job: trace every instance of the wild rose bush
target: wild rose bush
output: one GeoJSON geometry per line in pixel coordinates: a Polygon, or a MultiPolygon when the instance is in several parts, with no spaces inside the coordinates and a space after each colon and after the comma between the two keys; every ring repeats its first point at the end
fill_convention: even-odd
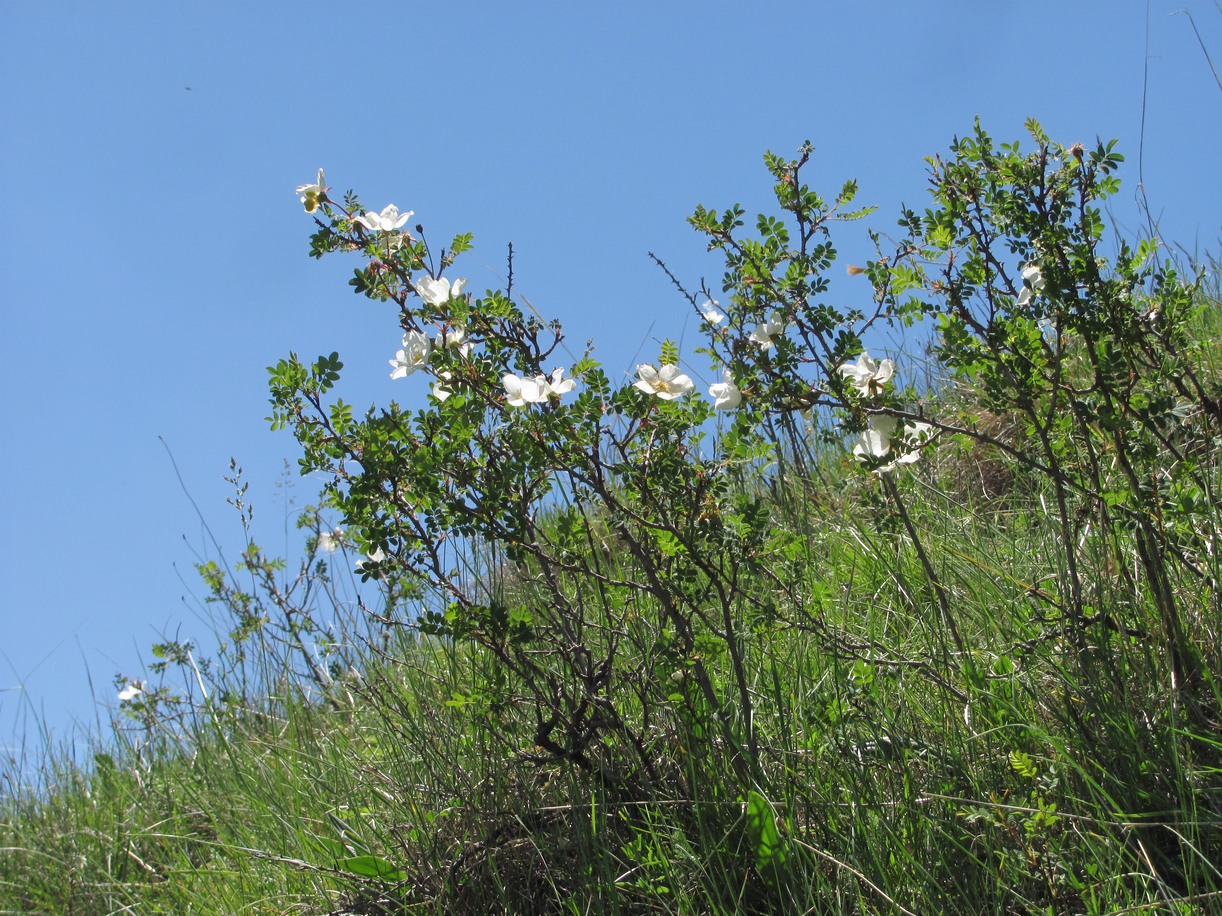
{"type": "Polygon", "coordinates": [[[1151,243],[1121,250],[1114,266],[1103,260],[1098,202],[1116,189],[1113,148],[1060,147],[1031,124],[1034,152],[994,146],[981,129],[952,147],[953,161],[931,160],[934,206],[902,214],[903,237],[865,268],[876,294],[863,308],[844,310],[830,303],[831,225],[871,211],[843,212],[857,191],[850,181],[829,204],[802,180],[810,145],[794,160],[765,156],[782,216],[759,215],[749,236],[741,208],[696,211],[689,221],[726,260],[722,290],[684,294],[701,319],[707,356],[721,380],[700,396],[672,342],[627,385],[616,388],[589,353],[562,366],[562,329],[521,310],[510,288],[474,295],[454,272],[469,234],[437,250],[395,205],[367,212],[353,193],[334,199],[322,176],[297,190],[316,223],[311,254],[349,253],[363,260],[350,282],[356,292],[397,308],[404,336],[390,375],[412,385],[416,373],[432,378],[427,407],[412,413],[395,403],[357,415],[332,393],[342,366],[336,353],[306,365],[293,355],[270,370],[274,426],[292,428],[304,451],[300,470],[331,475],[326,498],[364,554],[361,576],[382,580],[397,602],[396,621],[492,652],[503,674],[463,701],[487,716],[526,698],[533,711],[533,734],[504,734],[512,749],[535,760],[567,760],[616,788],[658,778],[659,748],[674,729],[700,735],[712,766],[724,755],[745,786],[759,778],[759,739],[745,657],[776,611],[767,594],[790,591],[774,570],[789,546],[771,523],[758,484],[814,423],[820,436],[844,442],[862,468],[875,474],[917,549],[969,684],[978,676],[928,546],[906,517],[898,474],[944,436],[984,440],[1048,482],[1065,549],[1057,589],[1042,592],[1085,654],[1088,629],[1102,614],[1081,593],[1077,546],[1086,518],[1108,539],[1134,535],[1136,552],[1159,601],[1176,682],[1200,685],[1200,667],[1165,570],[1178,562],[1202,576],[1202,532],[1167,502],[1207,503],[1213,482],[1173,440],[1188,401],[1210,425],[1219,417],[1185,347],[1193,289],[1154,261],[1151,243]],[[896,365],[862,350],[862,336],[881,321],[897,327],[932,320],[937,358],[989,408],[1021,414],[1031,445],[1020,450],[961,423],[924,416],[895,384],[896,365]],[[1176,462],[1152,479],[1137,464],[1169,449],[1176,462]],[[728,423],[712,434],[708,420],[725,410],[728,423]]]}
{"type": "MultiPolygon", "coordinates": [[[[757,581],[771,576],[769,560],[778,548],[763,501],[744,481],[777,457],[770,424],[775,415],[838,409],[851,429],[865,428],[867,415],[898,402],[881,374],[863,382],[846,365],[872,365],[859,336],[882,313],[842,312],[822,301],[834,255],[828,226],[869,212],[841,213],[856,191],[850,181],[830,205],[800,180],[810,146],[794,161],[768,156],[779,203],[797,226],[793,245],[782,221],[760,216],[758,241],[739,238],[742,210],[698,211],[691,220],[728,259],[725,311],[708,295],[688,296],[709,336],[706,349],[721,379],[700,397],[675,345],[665,341],[656,362],[640,364],[634,382],[616,389],[590,354],[562,366],[562,329],[524,312],[507,289],[471,295],[454,267],[472,240],[462,234],[437,251],[396,205],[367,212],[352,193],[334,200],[323,176],[297,190],[317,221],[311,253],[353,252],[364,261],[350,281],[356,291],[399,310],[403,346],[390,361],[392,378],[432,377],[427,407],[412,414],[393,403],[357,418],[342,400],[329,400],[342,366],[336,353],[307,365],[292,356],[272,369],[273,426],[292,427],[303,448],[302,471],[330,474],[329,501],[367,556],[360,574],[381,579],[402,599],[400,620],[442,637],[473,642],[497,657],[506,678],[468,701],[481,711],[503,708],[521,692],[534,704],[535,733],[505,737],[519,751],[571,762],[613,783],[656,777],[657,743],[671,730],[651,724],[682,699],[702,730],[715,723],[719,734],[705,738],[747,783],[756,776],[758,753],[744,655],[753,618],[764,613],[757,581]],[[729,425],[709,444],[711,415],[726,411],[729,425]],[[730,659],[728,681],[710,673],[710,656],[730,659]]],[[[881,415],[863,461],[881,474],[915,458],[926,437],[901,416],[881,415]]]]}
{"type": "Polygon", "coordinates": [[[1153,241],[1106,243],[1100,203],[1117,190],[1115,149],[1056,145],[1032,122],[1030,145],[996,145],[979,127],[930,162],[930,206],[903,211],[894,237],[875,234],[877,257],[850,271],[853,308],[831,286],[836,222],[857,219],[852,181],[828,202],[805,183],[809,144],[792,160],[766,155],[779,211],[747,220],[741,208],[698,209],[689,220],[725,265],[719,286],[690,290],[659,261],[700,321],[700,348],[684,354],[669,340],[615,385],[590,354],[570,355],[560,326],[522,308],[508,288],[477,293],[461,275],[469,234],[438,248],[396,203],[375,210],[317,180],[296,190],[315,222],[312,255],[354,255],[353,290],[398,312],[402,338],[387,341],[387,372],[417,408],[392,403],[358,411],[338,397],[339,354],[271,367],[272,422],[302,443],[301,470],[327,476],[321,505],[302,512],[307,555],[292,573],[252,543],[239,472],[233,477],[248,539],[237,574],[209,560],[198,569],[233,625],[217,665],[196,657],[189,642],[158,645],[158,667],[178,666],[202,702],[132,678],[116,680],[123,709],[149,732],[195,710],[229,742],[253,721],[260,762],[268,745],[258,723],[317,713],[338,744],[336,766],[315,771],[312,745],[299,782],[303,854],[326,872],[367,879],[373,896],[485,913],[488,889],[520,893],[518,908],[612,892],[624,910],[806,912],[809,899],[910,911],[1106,912],[1211,896],[1222,839],[1217,828],[1217,526],[1218,366],[1198,277],[1183,279],[1153,241]],[[880,352],[871,335],[883,327],[929,345],[934,379],[918,389],[911,355],[880,352]],[[972,460],[1003,468],[1009,486],[985,495],[956,472],[972,460]],[[327,606],[354,618],[331,630],[322,619],[327,606]],[[365,586],[353,596],[338,585],[355,575],[365,586]]]}
{"type": "Polygon", "coordinates": [[[1052,565],[1055,586],[1040,598],[1077,650],[1076,662],[1091,665],[1115,650],[1114,634],[1144,632],[1140,605],[1101,607],[1101,597],[1084,594],[1084,568],[1114,562],[1134,571],[1129,586],[1147,591],[1159,614],[1172,694],[1198,712],[1215,707],[1192,626],[1219,613],[1214,548],[1216,537],[1216,476],[1212,449],[1222,417],[1216,385],[1202,372],[1209,341],[1200,339],[1201,275],[1185,282],[1152,240],[1116,242],[1115,257],[1108,259],[1101,204],[1120,188],[1115,172],[1123,160],[1113,141],[1088,151],[1080,144],[1058,145],[1033,120],[1027,124],[1036,150],[1023,155],[1017,143],[996,145],[980,126],[952,146],[950,159],[929,159],[935,205],[922,214],[907,209],[900,220],[904,235],[894,259],[871,264],[870,275],[892,321],[932,320],[935,328],[934,354],[958,382],[972,389],[982,408],[1014,416],[1025,437],[1021,449],[971,428],[946,430],[987,443],[1049,486],[1043,512],[1059,534],[1060,555],[1052,565]]]}

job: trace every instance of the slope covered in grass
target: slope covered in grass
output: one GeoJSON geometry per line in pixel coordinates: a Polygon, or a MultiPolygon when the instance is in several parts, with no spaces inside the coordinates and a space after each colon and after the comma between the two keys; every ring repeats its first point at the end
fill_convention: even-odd
{"type": "MultiPolygon", "coordinates": [[[[1084,583],[1095,605],[1118,617],[1091,625],[1089,666],[1074,660],[1040,586],[1061,546],[1041,507],[1041,493],[1020,481],[987,501],[971,491],[979,465],[967,454],[912,476],[908,511],[950,593],[957,624],[981,672],[973,683],[962,678],[912,547],[873,485],[835,455],[816,456],[809,476],[792,475],[768,491],[769,519],[793,538],[740,617],[761,741],[759,794],[769,806],[755,811],[721,761],[725,749],[665,646],[633,648],[625,676],[669,681],[673,698],[648,722],[656,772],[627,786],[602,784],[572,764],[535,761],[537,722],[485,656],[396,628],[383,645],[361,647],[360,675],[334,681],[322,699],[306,683],[285,680],[274,700],[247,697],[193,707],[179,730],[156,720],[98,756],[91,771],[51,772],[46,796],[5,800],[0,895],[11,912],[286,912],[377,911],[487,912],[491,900],[515,912],[600,909],[629,912],[776,911],[792,900],[795,912],[1113,912],[1130,906],[1173,912],[1207,911],[1222,891],[1222,745],[1215,730],[1184,719],[1172,702],[1157,616],[1119,568],[1133,559],[1092,543],[1084,583]],[[361,874],[385,867],[382,881],[361,874]]],[[[1220,633],[1212,589],[1190,580],[1175,584],[1192,611],[1193,637],[1216,666],[1220,633]]],[[[631,563],[609,550],[599,561],[611,576],[632,579],[631,563]]],[[[606,608],[613,615],[655,613],[640,603],[606,608]]],[[[725,658],[705,658],[715,680],[728,678],[725,658]]]]}

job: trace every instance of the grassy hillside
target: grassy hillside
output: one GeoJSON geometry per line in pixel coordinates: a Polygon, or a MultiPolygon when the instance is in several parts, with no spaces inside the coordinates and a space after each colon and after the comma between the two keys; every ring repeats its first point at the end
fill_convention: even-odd
{"type": "MultiPolygon", "coordinates": [[[[789,405],[735,463],[659,449],[648,472],[619,467],[598,504],[561,487],[530,517],[528,543],[473,533],[438,561],[435,587],[386,563],[356,592],[349,571],[371,542],[330,530],[328,510],[305,511],[306,555],[292,568],[249,545],[240,568],[202,564],[224,649],[207,662],[182,643],[159,646],[165,679],[128,697],[122,727],[84,769],[49,758],[41,791],[7,797],[0,805],[0,912],[95,913],[1222,913],[1222,614],[1219,610],[1220,308],[1215,285],[1179,282],[1165,264],[1140,290],[1117,297],[1103,285],[1043,326],[1030,316],[994,313],[976,329],[947,272],[930,290],[953,284],[923,388],[906,385],[894,410],[931,421],[914,462],[876,471],[845,445],[846,429],[876,413],[843,389],[838,404],[789,405]],[[690,503],[651,490],[660,474],[686,475],[690,503]],[[1134,320],[1111,338],[1099,327],[1114,298],[1134,320]],[[1017,371],[1031,373],[1020,390],[1005,387],[1017,371]]],[[[737,263],[735,280],[757,294],[768,281],[737,263]]],[[[656,435],[669,416],[657,410],[640,427],[656,435]]],[[[777,164],[780,202],[796,169],[777,164]]],[[[928,241],[945,227],[934,215],[920,229],[928,241]]],[[[1069,176],[1082,151],[1062,150],[1069,176]]]]}
{"type": "MultiPolygon", "coordinates": [[[[395,626],[380,643],[356,644],[357,669],[319,692],[312,680],[282,679],[273,698],[226,696],[180,709],[180,721],[150,710],[146,728],[127,730],[84,771],[48,763],[46,795],[4,801],[0,895],[3,911],[73,913],[490,912],[496,900],[509,912],[769,912],[919,912],[1207,912],[1222,900],[1222,745],[1215,719],[1196,721],[1173,703],[1155,608],[1125,572],[1125,544],[1084,540],[1083,584],[1101,618],[1086,630],[1091,652],[1075,656],[1043,590],[1062,546],[1040,503],[1045,494],[1019,470],[967,449],[912,475],[907,511],[950,595],[958,626],[981,673],[973,684],[962,678],[904,525],[842,456],[815,455],[808,475],[791,474],[766,491],[770,521],[791,536],[788,552],[759,584],[759,606],[740,615],[761,741],[759,794],[745,800],[714,733],[663,646],[625,661],[634,675],[671,681],[674,695],[650,724],[656,773],[626,787],[603,784],[573,764],[535,761],[537,722],[487,656],[395,626]],[[381,881],[362,875],[385,867],[381,881]]],[[[1173,584],[1190,611],[1191,637],[1210,661],[1210,690],[1216,691],[1220,634],[1214,558],[1205,556],[1209,581],[1185,576],[1173,584]]],[[[631,561],[608,550],[599,567],[631,580],[631,561]]],[[[705,659],[714,680],[728,679],[727,660],[712,653],[705,659]]],[[[291,661],[272,654],[259,661],[268,677],[291,661]]]]}

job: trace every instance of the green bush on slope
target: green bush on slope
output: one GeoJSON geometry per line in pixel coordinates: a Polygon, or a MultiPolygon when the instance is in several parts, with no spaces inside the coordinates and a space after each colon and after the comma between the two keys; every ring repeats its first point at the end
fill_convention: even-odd
{"type": "Polygon", "coordinates": [[[43,795],[7,802],[0,898],[15,911],[308,912],[1114,912],[1128,907],[1190,913],[1222,902],[1218,711],[1216,299],[1142,241],[1105,258],[1099,202],[1116,189],[1114,148],[1059,147],[1032,123],[1033,150],[995,144],[979,127],[931,162],[932,206],[902,213],[902,236],[865,268],[876,293],[871,311],[841,311],[827,304],[832,229],[856,191],[850,182],[830,205],[801,181],[805,160],[767,156],[781,216],[761,215],[747,234],[741,209],[698,210],[691,222],[725,259],[723,322],[704,313],[708,359],[740,399],[714,434],[710,402],[682,389],[674,345],[634,384],[615,391],[589,355],[572,365],[573,392],[552,371],[561,331],[521,312],[508,289],[474,299],[442,276],[471,242],[461,236],[441,253],[317,187],[305,196],[318,221],[312,252],[361,252],[354,289],[400,309],[405,336],[400,365],[418,364],[444,392],[415,414],[392,405],[357,416],[331,394],[343,369],[337,355],[272,368],[273,417],[303,443],[302,470],[331,474],[323,505],[302,515],[309,549],[290,590],[279,563],[250,543],[239,570],[200,569],[225,624],[225,649],[207,666],[178,643],[160,652],[195,692],[150,688],[127,705],[137,727],[89,773],[66,770],[43,795]],[[862,337],[881,322],[932,329],[937,389],[920,390],[862,351],[862,337]],[[362,553],[363,592],[339,571],[362,553]],[[376,593],[380,606],[346,601],[376,593]]]}

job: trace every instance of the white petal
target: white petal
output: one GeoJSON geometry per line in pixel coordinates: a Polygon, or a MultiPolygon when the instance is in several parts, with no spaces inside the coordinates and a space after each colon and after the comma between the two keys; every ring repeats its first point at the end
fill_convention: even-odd
{"type": "Polygon", "coordinates": [[[565,368],[559,368],[553,371],[550,381],[547,383],[551,394],[559,397],[574,390],[576,383],[573,378],[563,379],[565,368]]]}
{"type": "Polygon", "coordinates": [[[869,428],[877,432],[889,440],[894,436],[898,423],[898,418],[887,414],[875,414],[870,416],[868,420],[869,428]]]}
{"type": "Polygon", "coordinates": [[[705,300],[699,307],[703,317],[706,322],[711,325],[716,325],[725,319],[726,315],[718,309],[718,303],[714,300],[705,300]]]}
{"type": "Polygon", "coordinates": [[[1024,281],[1034,289],[1039,290],[1043,288],[1044,284],[1044,280],[1042,276],[1042,272],[1038,264],[1032,263],[1024,267],[1021,272],[1024,281]]]}
{"type": "Polygon", "coordinates": [[[296,187],[296,193],[301,194],[308,194],[321,195],[325,189],[323,170],[319,168],[317,180],[315,184],[307,184],[296,187]]]}
{"type": "Polygon", "coordinates": [[[502,384],[507,396],[507,403],[511,406],[519,407],[526,405],[522,395],[523,383],[523,379],[509,372],[502,377],[502,384]]]}
{"type": "Polygon", "coordinates": [[[552,390],[546,377],[542,375],[538,375],[529,381],[533,384],[532,397],[532,403],[546,403],[551,395],[552,390]]]}
{"type": "Polygon", "coordinates": [[[664,364],[657,373],[657,380],[654,386],[654,393],[659,397],[665,400],[675,399],[692,390],[695,386],[691,379],[680,371],[679,367],[673,364],[664,364]]]}
{"type": "Polygon", "coordinates": [[[434,279],[430,277],[423,277],[415,286],[417,293],[429,304],[435,306],[441,306],[451,298],[451,291],[449,281],[444,278],[434,279]]]}
{"type": "Polygon", "coordinates": [[[774,347],[774,343],[767,329],[767,325],[760,323],[750,335],[750,339],[762,349],[768,350],[774,347]]]}
{"type": "Polygon", "coordinates": [[[715,399],[714,408],[718,410],[728,410],[735,409],[741,405],[742,397],[740,390],[735,386],[722,383],[710,386],[709,393],[715,399]]]}
{"type": "Polygon", "coordinates": [[[884,457],[890,450],[890,439],[875,429],[867,429],[859,434],[858,441],[854,448],[854,453],[859,459],[884,457]]]}
{"type": "Polygon", "coordinates": [[[392,380],[406,377],[411,372],[408,368],[402,351],[398,351],[396,358],[389,361],[392,368],[392,372],[390,376],[392,380]]]}

